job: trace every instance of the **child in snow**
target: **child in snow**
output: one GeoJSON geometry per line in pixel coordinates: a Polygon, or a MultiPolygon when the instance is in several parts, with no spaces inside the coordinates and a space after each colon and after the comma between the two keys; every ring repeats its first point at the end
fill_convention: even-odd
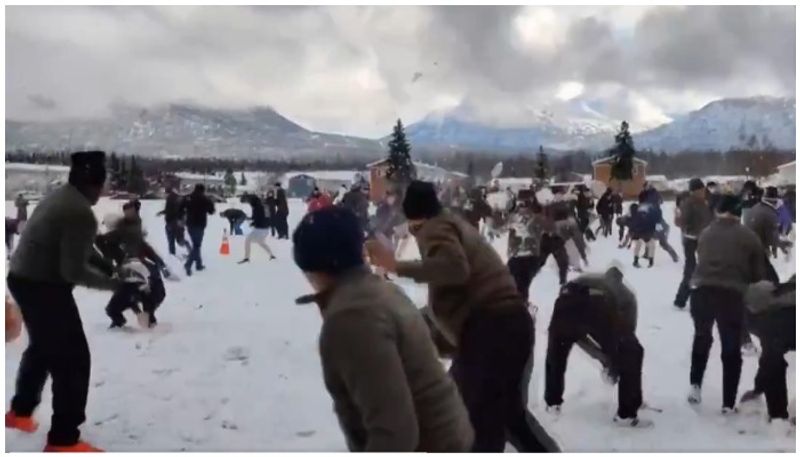
{"type": "Polygon", "coordinates": [[[618,411],[613,421],[619,425],[634,427],[652,426],[652,421],[638,417],[638,411],[642,405],[641,377],[644,351],[635,334],[637,319],[637,304],[635,296],[622,282],[623,276],[619,267],[613,266],[603,274],[585,274],[571,281],[563,287],[555,303],[549,329],[545,374],[545,400],[548,410],[558,413],[563,402],[564,380],[568,358],[572,345],[576,344],[593,358],[601,362],[604,368],[604,378],[613,383],[618,383],[618,411]]]}
{"type": "Polygon", "coordinates": [[[415,306],[399,288],[371,273],[364,263],[364,234],[361,222],[353,212],[341,207],[329,207],[305,216],[293,234],[294,259],[315,291],[315,295],[298,298],[298,303],[317,302],[322,318],[319,347],[325,384],[331,396],[348,448],[354,452],[469,452],[474,436],[467,411],[457,387],[440,362],[426,322],[415,306]]]}

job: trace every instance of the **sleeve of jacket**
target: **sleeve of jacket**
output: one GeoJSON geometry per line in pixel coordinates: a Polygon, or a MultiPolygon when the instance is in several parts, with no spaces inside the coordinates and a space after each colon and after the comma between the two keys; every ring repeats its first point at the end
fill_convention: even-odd
{"type": "Polygon", "coordinates": [[[90,264],[90,260],[94,252],[94,242],[97,232],[97,224],[93,214],[90,209],[80,209],[64,225],[60,242],[60,263],[59,267],[61,275],[67,282],[85,286],[90,288],[112,290],[117,287],[119,282],[100,272],[97,268],[90,264]]]}
{"type": "Polygon", "coordinates": [[[425,235],[425,250],[422,254],[422,261],[397,262],[397,275],[404,277],[408,277],[420,283],[426,283],[438,286],[451,286],[464,284],[468,281],[470,274],[470,266],[455,227],[447,224],[449,226],[433,227],[425,235]]]}
{"type": "Polygon", "coordinates": [[[751,268],[751,274],[750,283],[755,283],[767,277],[766,272],[766,268],[764,256],[766,255],[763,249],[762,243],[756,234],[749,230],[744,231],[748,238],[748,242],[750,253],[749,263],[751,268]]]}
{"type": "MultiPolygon", "coordinates": [[[[354,404],[366,434],[365,452],[412,452],[417,449],[419,438],[418,422],[411,392],[406,380],[406,375],[396,343],[397,335],[390,321],[351,311],[333,317],[327,322],[321,345],[325,357],[330,361],[335,374],[343,383],[354,404]]],[[[344,428],[348,428],[356,418],[340,417],[340,422],[344,428]]],[[[344,429],[345,434],[350,436],[351,430],[344,429]]]]}

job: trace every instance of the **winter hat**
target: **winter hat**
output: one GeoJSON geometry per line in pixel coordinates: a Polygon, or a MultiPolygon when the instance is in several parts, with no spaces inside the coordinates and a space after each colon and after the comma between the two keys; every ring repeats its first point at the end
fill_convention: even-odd
{"type": "Polygon", "coordinates": [[[411,182],[406,190],[406,194],[403,203],[403,210],[406,218],[414,220],[431,218],[436,216],[441,212],[442,208],[437,196],[437,193],[432,183],[416,180],[411,182]]]}
{"type": "Polygon", "coordinates": [[[706,188],[703,182],[700,178],[692,178],[689,182],[689,190],[693,192],[696,191],[706,188]]]}
{"type": "Polygon", "coordinates": [[[357,216],[351,211],[345,208],[337,207],[327,207],[308,214],[302,219],[293,234],[293,253],[295,262],[300,269],[305,272],[321,272],[337,275],[347,270],[364,264],[363,254],[364,236],[357,216]]]}
{"type": "Polygon", "coordinates": [[[75,185],[84,185],[103,186],[106,180],[105,153],[102,151],[83,151],[71,154],[71,166],[68,179],[69,183],[75,185]]]}
{"type": "Polygon", "coordinates": [[[718,214],[728,214],[740,217],[742,213],[742,207],[741,200],[738,196],[732,195],[723,195],[718,204],[716,210],[718,214]]]}
{"type": "Polygon", "coordinates": [[[770,186],[766,188],[763,198],[765,199],[772,200],[777,200],[779,197],[777,188],[773,186],[770,186]]]}

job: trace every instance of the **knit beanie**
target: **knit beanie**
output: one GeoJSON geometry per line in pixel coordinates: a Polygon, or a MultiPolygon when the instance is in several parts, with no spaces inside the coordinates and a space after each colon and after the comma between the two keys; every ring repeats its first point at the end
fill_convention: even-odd
{"type": "Polygon", "coordinates": [[[696,191],[706,188],[703,182],[700,178],[692,178],[689,182],[689,190],[693,192],[696,191]]]}
{"type": "Polygon", "coordinates": [[[320,272],[337,275],[347,270],[364,264],[363,254],[364,236],[357,216],[351,211],[345,208],[331,206],[305,215],[293,233],[293,249],[294,261],[303,272],[320,272]]]}
{"type": "Polygon", "coordinates": [[[437,216],[442,210],[436,191],[432,183],[421,181],[412,181],[406,190],[406,194],[403,203],[403,210],[406,218],[412,220],[427,219],[437,216]]]}
{"type": "Polygon", "coordinates": [[[86,185],[99,186],[103,186],[106,180],[105,153],[102,151],[82,151],[71,154],[71,166],[68,178],[68,183],[78,186],[86,185]]]}
{"type": "Polygon", "coordinates": [[[723,195],[718,204],[716,209],[717,213],[722,214],[728,214],[740,217],[742,213],[742,204],[741,200],[738,196],[734,195],[723,195]]]}

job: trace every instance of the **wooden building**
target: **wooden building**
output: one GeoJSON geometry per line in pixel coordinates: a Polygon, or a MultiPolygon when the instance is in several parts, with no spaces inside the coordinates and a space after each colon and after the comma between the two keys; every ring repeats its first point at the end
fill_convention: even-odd
{"type": "Polygon", "coordinates": [[[642,189],[644,184],[647,179],[647,162],[638,158],[634,157],[633,162],[632,179],[624,181],[611,180],[611,172],[613,156],[593,161],[593,172],[594,180],[614,189],[618,189],[622,191],[623,197],[628,198],[636,198],[642,189]]]}
{"type": "MultiPolygon", "coordinates": [[[[462,173],[450,171],[435,165],[431,165],[415,161],[413,162],[417,176],[417,179],[436,183],[440,185],[450,182],[460,182],[466,179],[467,175],[462,173]]],[[[383,159],[366,165],[369,171],[369,184],[370,188],[369,197],[372,202],[380,202],[384,197],[389,185],[386,175],[388,168],[388,159],[383,159]]]]}

